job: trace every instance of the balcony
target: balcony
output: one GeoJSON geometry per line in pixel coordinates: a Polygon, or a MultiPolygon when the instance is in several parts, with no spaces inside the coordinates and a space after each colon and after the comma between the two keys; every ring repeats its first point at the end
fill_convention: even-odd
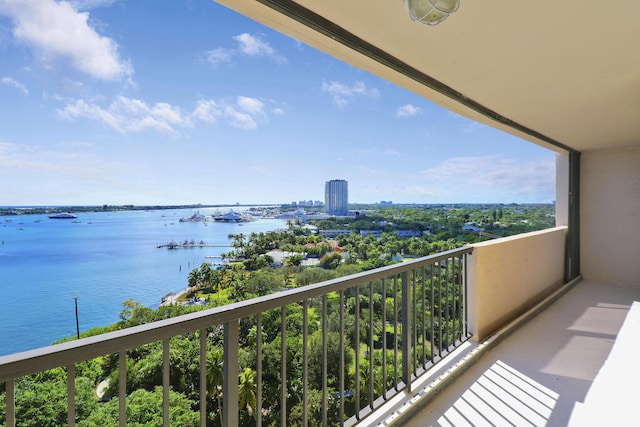
{"type": "Polygon", "coordinates": [[[601,424],[628,425],[633,404],[622,390],[621,378],[638,379],[637,371],[627,360],[638,346],[628,337],[638,320],[635,305],[640,293],[640,263],[636,262],[640,239],[640,127],[638,123],[637,72],[640,61],[635,52],[640,28],[635,21],[640,5],[629,6],[625,13],[605,12],[594,2],[581,4],[578,20],[574,3],[558,5],[540,21],[539,3],[464,2],[454,16],[435,28],[410,22],[401,2],[374,1],[365,5],[341,1],[305,2],[297,0],[215,0],[236,11],[348,63],[416,93],[460,115],[517,136],[556,152],[557,224],[568,225],[566,242],[554,230],[537,236],[517,236],[513,242],[502,240],[474,249],[468,260],[468,330],[474,336],[449,354],[448,359],[412,383],[412,391],[400,393],[362,423],[386,425],[400,421],[413,425],[570,425],[601,424]],[[604,30],[613,37],[599,37],[604,30]],[[594,61],[593,51],[603,54],[594,61]]]}
{"type": "MultiPolygon", "coordinates": [[[[247,324],[256,327],[255,348],[256,395],[255,425],[264,425],[275,418],[278,424],[369,425],[399,421],[426,425],[427,420],[443,424],[452,419],[451,410],[476,426],[470,414],[458,414],[470,399],[458,390],[474,393],[476,409],[484,397],[476,388],[493,394],[498,414],[510,423],[523,417],[563,426],[576,402],[581,401],[607,355],[630,300],[639,294],[631,289],[605,288],[592,283],[562,284],[567,227],[557,228],[500,239],[293,290],[149,324],[0,358],[0,382],[5,382],[7,426],[21,425],[14,401],[20,377],[58,367],[67,369],[67,425],[76,425],[75,380],[76,363],[108,354],[118,361],[119,395],[127,395],[127,352],[153,342],[162,342],[163,425],[170,425],[169,393],[175,371],[170,359],[171,337],[187,334],[199,342],[199,378],[192,385],[200,394],[200,424],[207,424],[207,354],[210,338],[215,331],[224,333],[224,379],[221,384],[223,425],[238,425],[239,347],[247,324]],[[278,376],[267,376],[267,363],[263,339],[265,318],[276,316],[279,325],[278,376]],[[311,358],[310,328],[317,327],[321,337],[319,360],[311,358]],[[304,343],[302,354],[292,355],[286,342],[301,335],[304,343]],[[310,392],[322,397],[319,409],[307,402],[310,392]],[[499,393],[485,384],[502,377],[507,384],[496,383],[499,393]],[[312,386],[312,371],[322,377],[317,389],[312,386]],[[300,323],[286,315],[301,308],[300,323]],[[300,403],[294,422],[291,405],[300,403]],[[278,396],[265,395],[264,390],[277,390],[278,396]],[[608,321],[600,325],[593,320],[603,316],[608,321]],[[522,393],[537,403],[523,402],[522,393]],[[509,401],[504,394],[521,398],[509,401]],[[577,364],[573,357],[577,353],[581,356],[577,364]]],[[[121,426],[125,423],[128,411],[125,399],[117,401],[121,426]]],[[[489,417],[484,409],[472,410],[478,416],[489,417]]]]}
{"type": "Polygon", "coordinates": [[[638,307],[640,289],[582,281],[576,284],[554,303],[511,333],[507,330],[492,339],[500,344],[488,343],[492,348],[449,388],[425,405],[419,404],[410,409],[411,417],[406,426],[465,426],[504,425],[550,426],[629,425],[637,418],[632,395],[624,384],[637,384],[640,374],[634,359],[638,347],[637,338],[640,326],[640,314],[638,307]]]}

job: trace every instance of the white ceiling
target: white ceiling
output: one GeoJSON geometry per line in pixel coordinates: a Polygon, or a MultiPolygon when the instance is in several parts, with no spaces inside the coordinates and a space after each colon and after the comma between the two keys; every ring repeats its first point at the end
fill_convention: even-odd
{"type": "Polygon", "coordinates": [[[429,27],[410,20],[402,0],[216,0],[266,25],[426,97],[462,115],[504,130],[541,145],[559,150],[555,143],[580,151],[640,144],[640,2],[631,0],[611,3],[592,0],[539,1],[463,0],[458,11],[438,26],[429,27]],[[394,58],[403,66],[394,67],[371,57],[370,51],[379,54],[381,49],[383,59],[394,58]],[[348,46],[324,34],[350,34],[353,45],[348,46]],[[446,89],[434,90],[424,84],[424,77],[440,82],[446,89]],[[417,71],[422,78],[410,78],[406,70],[417,71]],[[448,87],[461,96],[449,94],[448,87]]]}

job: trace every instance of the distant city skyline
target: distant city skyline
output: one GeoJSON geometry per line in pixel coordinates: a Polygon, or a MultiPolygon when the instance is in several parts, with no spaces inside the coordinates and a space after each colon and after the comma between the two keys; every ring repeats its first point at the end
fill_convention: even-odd
{"type": "Polygon", "coordinates": [[[212,1],[177,0],[172,2],[103,0],[42,0],[0,1],[0,109],[0,205],[117,205],[246,204],[283,203],[293,200],[323,200],[322,183],[334,175],[349,181],[350,203],[374,203],[385,200],[401,203],[549,202],[555,199],[555,155],[550,151],[452,113],[419,96],[344,63],[244,17],[212,1]]]}

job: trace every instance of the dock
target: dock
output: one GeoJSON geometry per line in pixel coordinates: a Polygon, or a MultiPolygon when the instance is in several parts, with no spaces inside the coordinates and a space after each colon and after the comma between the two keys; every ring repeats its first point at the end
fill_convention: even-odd
{"type": "Polygon", "coordinates": [[[208,244],[202,241],[198,242],[192,242],[184,241],[183,243],[175,242],[171,242],[163,244],[156,246],[156,248],[178,249],[181,248],[210,248],[215,247],[228,248],[233,247],[229,244],[208,244]]]}

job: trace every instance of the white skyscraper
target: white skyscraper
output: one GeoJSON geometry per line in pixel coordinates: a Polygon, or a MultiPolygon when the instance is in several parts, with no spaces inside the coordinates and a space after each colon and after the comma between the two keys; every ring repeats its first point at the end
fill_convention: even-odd
{"type": "Polygon", "coordinates": [[[348,215],[348,184],[346,180],[330,180],[325,183],[325,204],[327,213],[331,215],[348,215]]]}

